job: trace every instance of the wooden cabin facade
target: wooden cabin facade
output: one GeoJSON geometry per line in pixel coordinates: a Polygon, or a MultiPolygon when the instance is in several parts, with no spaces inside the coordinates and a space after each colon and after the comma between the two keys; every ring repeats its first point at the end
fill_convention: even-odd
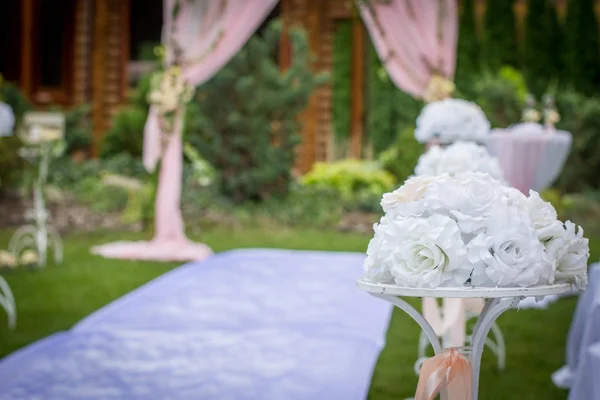
{"type": "Polygon", "coordinates": [[[108,127],[117,106],[124,100],[127,88],[126,71],[129,55],[129,18],[130,2],[121,0],[23,0],[3,0],[4,13],[0,17],[0,40],[4,41],[0,47],[0,71],[6,80],[15,82],[38,108],[56,104],[66,107],[84,103],[91,104],[94,131],[98,133],[93,140],[95,149],[102,134],[108,127]]]}
{"type": "MultiPolygon", "coordinates": [[[[83,103],[91,104],[94,135],[92,155],[96,154],[102,137],[119,105],[125,100],[131,71],[136,69],[136,62],[140,48],[145,42],[159,42],[162,22],[162,0],[3,0],[3,12],[0,17],[0,71],[6,79],[17,83],[34,104],[41,108],[54,104],[59,104],[67,107],[83,103]]],[[[359,158],[365,154],[365,133],[367,52],[370,45],[369,38],[352,0],[282,0],[269,18],[281,18],[285,27],[281,43],[280,62],[282,69],[290,62],[291,50],[285,32],[286,27],[301,26],[308,32],[311,49],[315,56],[314,67],[316,71],[333,71],[334,35],[340,24],[351,22],[352,32],[350,115],[347,149],[343,149],[342,154],[359,158]]],[[[303,121],[302,144],[298,147],[297,172],[306,172],[314,162],[331,160],[340,154],[333,139],[332,116],[333,95],[331,81],[316,90],[302,116],[303,121]]],[[[522,15],[523,0],[516,0],[515,5],[517,14],[522,15]]],[[[477,3],[477,14],[482,15],[483,0],[477,3]]]]}

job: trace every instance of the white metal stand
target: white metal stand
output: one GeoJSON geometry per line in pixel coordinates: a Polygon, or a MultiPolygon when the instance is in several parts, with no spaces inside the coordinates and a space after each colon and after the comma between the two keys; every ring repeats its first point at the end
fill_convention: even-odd
{"type": "Polygon", "coordinates": [[[49,214],[47,210],[44,195],[44,191],[46,184],[51,153],[51,148],[34,148],[32,149],[23,149],[22,156],[33,164],[38,163],[37,175],[33,182],[33,210],[26,211],[26,220],[33,222],[19,228],[13,235],[9,243],[9,250],[15,257],[19,257],[27,248],[34,248],[37,253],[40,266],[45,266],[47,262],[48,248],[52,249],[54,257],[54,262],[58,264],[63,262],[63,243],[57,230],[53,227],[48,225],[48,220],[49,214]]]}
{"type": "Polygon", "coordinates": [[[10,329],[14,329],[16,325],[16,307],[15,300],[9,285],[4,278],[0,275],[0,304],[5,310],[7,314],[8,318],[8,325],[10,329]]]}
{"type": "MultiPolygon", "coordinates": [[[[491,327],[493,338],[487,337],[485,341],[486,347],[495,354],[497,361],[497,368],[501,371],[505,369],[506,354],[505,341],[502,333],[498,325],[494,322],[491,327]]],[[[424,361],[428,359],[427,353],[430,343],[424,331],[421,331],[418,346],[418,358],[414,366],[415,374],[419,375],[421,367],[424,361]]],[[[465,345],[468,346],[472,346],[473,342],[473,334],[466,336],[465,345]]],[[[466,322],[474,318],[478,318],[480,314],[477,314],[468,312],[467,315],[466,322]]],[[[442,336],[442,344],[445,348],[445,338],[442,336]]]]}
{"type": "MultiPolygon", "coordinates": [[[[524,297],[542,297],[548,295],[567,293],[572,290],[572,284],[562,283],[553,285],[524,288],[474,288],[470,287],[458,288],[436,288],[432,289],[412,288],[407,288],[394,285],[373,283],[359,279],[357,283],[358,288],[366,291],[375,296],[393,304],[411,316],[420,326],[431,344],[436,355],[444,352],[443,346],[432,327],[414,307],[398,296],[413,297],[460,298],[487,298],[486,304],[478,318],[471,339],[472,352],[469,357],[473,372],[472,400],[478,400],[480,365],[485,343],[489,332],[496,319],[505,311],[516,307],[524,297]]],[[[439,396],[443,400],[449,400],[443,391],[439,396]]]]}

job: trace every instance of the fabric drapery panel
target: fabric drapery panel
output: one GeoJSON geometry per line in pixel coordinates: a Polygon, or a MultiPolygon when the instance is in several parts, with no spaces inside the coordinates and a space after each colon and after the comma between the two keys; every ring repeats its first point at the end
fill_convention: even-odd
{"type": "MultiPolygon", "coordinates": [[[[165,47],[165,65],[179,64],[182,68],[182,73],[189,85],[198,86],[214,76],[244,45],[277,4],[278,0],[196,0],[191,2],[184,0],[165,0],[163,36],[163,43],[165,47]],[[175,18],[172,18],[174,8],[177,3],[180,8],[175,18]]],[[[151,111],[145,128],[144,147],[144,165],[149,170],[153,170],[160,156],[161,148],[160,130],[156,120],[156,113],[151,111]]],[[[178,135],[174,135],[173,140],[177,140],[178,135]]],[[[165,156],[164,164],[169,162],[165,156]]]]}
{"type": "MultiPolygon", "coordinates": [[[[165,67],[178,66],[187,85],[198,86],[214,76],[244,45],[277,4],[278,0],[164,0],[164,20],[162,41],[165,49],[165,67]]],[[[155,207],[155,234],[152,241],[132,243],[121,242],[93,248],[92,252],[108,257],[119,258],[162,260],[201,260],[212,253],[206,245],[194,243],[187,239],[180,207],[183,162],[182,147],[183,119],[185,112],[183,104],[176,114],[172,131],[165,136],[161,130],[157,106],[151,106],[145,126],[144,135],[143,161],[147,170],[153,171],[160,159],[160,167],[155,207]]]]}
{"type": "Polygon", "coordinates": [[[453,81],[456,61],[456,48],[458,32],[458,24],[457,5],[455,0],[389,0],[385,1],[371,0],[356,0],[362,18],[367,28],[375,48],[391,79],[398,88],[418,98],[422,97],[432,77],[438,75],[453,81]]]}

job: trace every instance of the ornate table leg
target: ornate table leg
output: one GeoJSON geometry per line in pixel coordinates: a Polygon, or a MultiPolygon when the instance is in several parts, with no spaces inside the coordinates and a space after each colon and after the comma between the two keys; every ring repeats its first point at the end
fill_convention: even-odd
{"type": "Polygon", "coordinates": [[[472,342],[472,352],[470,357],[470,361],[473,369],[473,392],[472,399],[477,400],[478,396],[479,379],[481,359],[486,339],[492,325],[501,314],[507,310],[516,307],[522,299],[522,297],[517,297],[488,299],[485,306],[478,319],[473,332],[472,342]]]}
{"type": "MultiPolygon", "coordinates": [[[[479,378],[481,359],[486,339],[489,332],[496,319],[505,311],[518,305],[522,298],[518,297],[488,299],[480,315],[473,331],[472,340],[472,350],[469,360],[471,364],[473,372],[472,400],[478,400],[478,394],[479,378]]],[[[442,345],[434,330],[421,314],[412,306],[401,298],[390,295],[370,293],[375,297],[388,301],[404,311],[417,322],[431,343],[436,355],[440,354],[444,352],[442,345]]],[[[441,393],[440,399],[446,400],[445,393],[441,393]]]]}

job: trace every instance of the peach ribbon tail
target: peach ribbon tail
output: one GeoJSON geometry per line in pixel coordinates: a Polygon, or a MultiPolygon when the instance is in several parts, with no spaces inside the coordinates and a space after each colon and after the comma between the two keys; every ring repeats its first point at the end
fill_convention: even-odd
{"type": "Polygon", "coordinates": [[[470,364],[466,357],[461,354],[457,348],[448,348],[445,352],[429,359],[424,362],[421,369],[416,393],[415,400],[433,400],[440,391],[445,385],[446,398],[449,400],[472,400],[472,369],[470,364]]]}

